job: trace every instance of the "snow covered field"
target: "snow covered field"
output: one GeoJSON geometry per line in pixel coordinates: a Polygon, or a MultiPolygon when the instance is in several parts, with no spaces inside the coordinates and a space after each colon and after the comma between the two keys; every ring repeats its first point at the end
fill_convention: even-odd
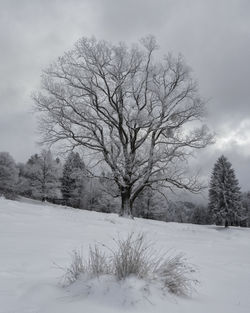
{"type": "Polygon", "coordinates": [[[0,199],[0,313],[77,313],[81,312],[92,313],[132,312],[207,313],[250,313],[250,229],[232,228],[227,230],[213,226],[202,226],[186,224],[167,223],[140,219],[130,220],[119,217],[113,214],[104,214],[36,203],[27,203],[0,199]],[[63,273],[57,266],[65,267],[69,265],[71,259],[70,254],[73,249],[81,249],[83,255],[87,255],[89,244],[102,243],[111,247],[114,243],[113,237],[125,235],[131,231],[146,233],[148,239],[156,243],[154,247],[162,252],[171,249],[172,253],[184,252],[190,262],[197,267],[196,277],[200,282],[197,288],[197,292],[190,298],[181,298],[168,294],[163,296],[157,287],[152,286],[149,293],[145,294],[143,282],[139,282],[132,278],[121,285],[113,281],[93,281],[95,288],[88,296],[86,290],[87,286],[81,286],[81,282],[69,288],[62,288],[59,283],[63,273]]]}

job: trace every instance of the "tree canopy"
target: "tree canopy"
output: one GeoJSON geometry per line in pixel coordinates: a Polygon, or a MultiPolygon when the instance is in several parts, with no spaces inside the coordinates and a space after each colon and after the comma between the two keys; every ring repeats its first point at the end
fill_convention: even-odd
{"type": "Polygon", "coordinates": [[[145,188],[154,188],[155,184],[169,188],[176,187],[198,192],[201,187],[196,177],[187,177],[183,163],[194,149],[204,148],[211,142],[212,138],[207,129],[201,122],[204,112],[204,103],[198,93],[197,86],[191,76],[189,67],[185,63],[182,57],[165,56],[159,60],[154,57],[158,47],[154,37],[148,36],[135,45],[129,47],[122,43],[115,45],[105,41],[99,41],[93,38],[82,38],[75,44],[74,48],[66,53],[44,71],[42,82],[42,91],[34,95],[36,107],[40,113],[40,129],[43,135],[43,142],[51,144],[63,142],[64,147],[74,148],[79,147],[93,151],[100,162],[105,162],[110,168],[112,176],[106,178],[114,180],[120,193],[121,199],[121,215],[132,215],[133,202],[145,188]]]}

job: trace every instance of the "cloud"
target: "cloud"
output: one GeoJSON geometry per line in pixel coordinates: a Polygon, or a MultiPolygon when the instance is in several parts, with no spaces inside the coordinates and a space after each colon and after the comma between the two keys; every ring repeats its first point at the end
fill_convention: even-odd
{"type": "Polygon", "coordinates": [[[21,0],[2,0],[0,15],[1,60],[0,85],[1,100],[0,107],[0,135],[1,149],[9,150],[17,160],[25,160],[38,149],[34,142],[38,139],[35,133],[36,124],[34,118],[29,115],[32,107],[31,92],[39,86],[41,70],[65,51],[71,48],[73,44],[79,37],[95,35],[97,38],[115,41],[135,41],[150,33],[155,34],[163,51],[183,54],[187,62],[193,69],[193,74],[199,83],[201,95],[207,100],[207,123],[217,134],[217,143],[197,156],[193,166],[205,168],[207,173],[220,154],[224,153],[228,155],[238,169],[240,181],[250,189],[246,176],[249,171],[250,144],[248,134],[249,129],[250,103],[249,83],[250,71],[249,61],[250,49],[250,2],[246,0],[235,1],[231,0],[194,0],[190,1],[182,0],[129,0],[125,1],[117,0],[21,0]],[[22,141],[22,149],[17,147],[22,141]]]}
{"type": "Polygon", "coordinates": [[[216,146],[218,150],[228,150],[238,148],[236,149],[241,149],[242,154],[249,155],[250,139],[250,118],[247,118],[242,120],[239,124],[234,126],[235,127],[225,127],[225,129],[223,133],[223,135],[219,136],[216,143],[216,146]]]}

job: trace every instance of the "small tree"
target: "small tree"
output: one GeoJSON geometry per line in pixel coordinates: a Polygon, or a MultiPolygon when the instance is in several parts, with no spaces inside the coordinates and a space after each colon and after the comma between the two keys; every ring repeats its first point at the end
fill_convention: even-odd
{"type": "Polygon", "coordinates": [[[83,38],[78,41],[72,50],[62,56],[44,72],[42,83],[43,92],[34,95],[36,106],[41,113],[41,120],[40,127],[43,134],[43,142],[50,144],[63,142],[64,147],[81,147],[94,151],[96,156],[99,160],[98,165],[102,161],[106,163],[112,173],[112,180],[116,183],[121,199],[121,205],[120,214],[131,216],[134,202],[138,196],[144,189],[157,183],[168,188],[176,187],[196,192],[200,191],[201,187],[196,178],[187,176],[184,164],[193,149],[205,148],[211,141],[211,136],[204,125],[199,124],[204,112],[204,103],[199,96],[196,84],[190,74],[190,70],[186,65],[182,57],[175,58],[170,55],[166,56],[161,60],[157,57],[157,62],[153,57],[158,47],[154,37],[150,36],[141,40],[141,46],[133,45],[130,49],[123,43],[116,45],[107,42],[94,39],[83,38]]]}
{"type": "Polygon", "coordinates": [[[165,211],[166,213],[167,203],[166,196],[161,191],[161,187],[156,185],[157,186],[153,186],[145,188],[141,194],[140,192],[140,194],[135,201],[134,206],[136,210],[135,211],[136,216],[139,217],[150,219],[164,219],[165,211]]]}
{"type": "Polygon", "coordinates": [[[18,180],[18,170],[17,168],[14,160],[8,152],[0,152],[0,195],[3,195],[9,197],[13,197],[15,192],[15,187],[18,180]]]}
{"type": "Polygon", "coordinates": [[[209,196],[209,209],[212,216],[212,220],[217,224],[223,224],[226,228],[230,225],[239,225],[242,215],[241,193],[238,181],[236,178],[234,170],[231,164],[223,154],[217,161],[214,166],[212,174],[210,183],[209,196]]]}
{"type": "Polygon", "coordinates": [[[61,189],[63,197],[66,201],[68,205],[75,207],[80,207],[80,203],[83,195],[84,184],[86,183],[85,163],[81,160],[79,153],[75,152],[71,152],[68,156],[65,163],[63,167],[63,171],[61,189]]]}
{"type": "Polygon", "coordinates": [[[27,190],[22,190],[23,193],[30,194],[31,197],[42,200],[51,199],[60,197],[60,164],[58,160],[54,160],[50,151],[43,150],[40,155],[36,154],[30,157],[30,158],[22,171],[22,174],[26,180],[25,186],[29,189],[27,190]]]}

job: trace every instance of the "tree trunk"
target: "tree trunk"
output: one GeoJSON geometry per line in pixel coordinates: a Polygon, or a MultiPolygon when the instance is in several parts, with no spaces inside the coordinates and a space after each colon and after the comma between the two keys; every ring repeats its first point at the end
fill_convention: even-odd
{"type": "Polygon", "coordinates": [[[130,200],[130,196],[131,194],[130,190],[123,190],[121,193],[121,205],[120,216],[128,217],[133,218],[132,213],[132,204],[130,200]]]}
{"type": "Polygon", "coordinates": [[[229,225],[227,218],[225,221],[225,227],[226,229],[229,225]]]}

